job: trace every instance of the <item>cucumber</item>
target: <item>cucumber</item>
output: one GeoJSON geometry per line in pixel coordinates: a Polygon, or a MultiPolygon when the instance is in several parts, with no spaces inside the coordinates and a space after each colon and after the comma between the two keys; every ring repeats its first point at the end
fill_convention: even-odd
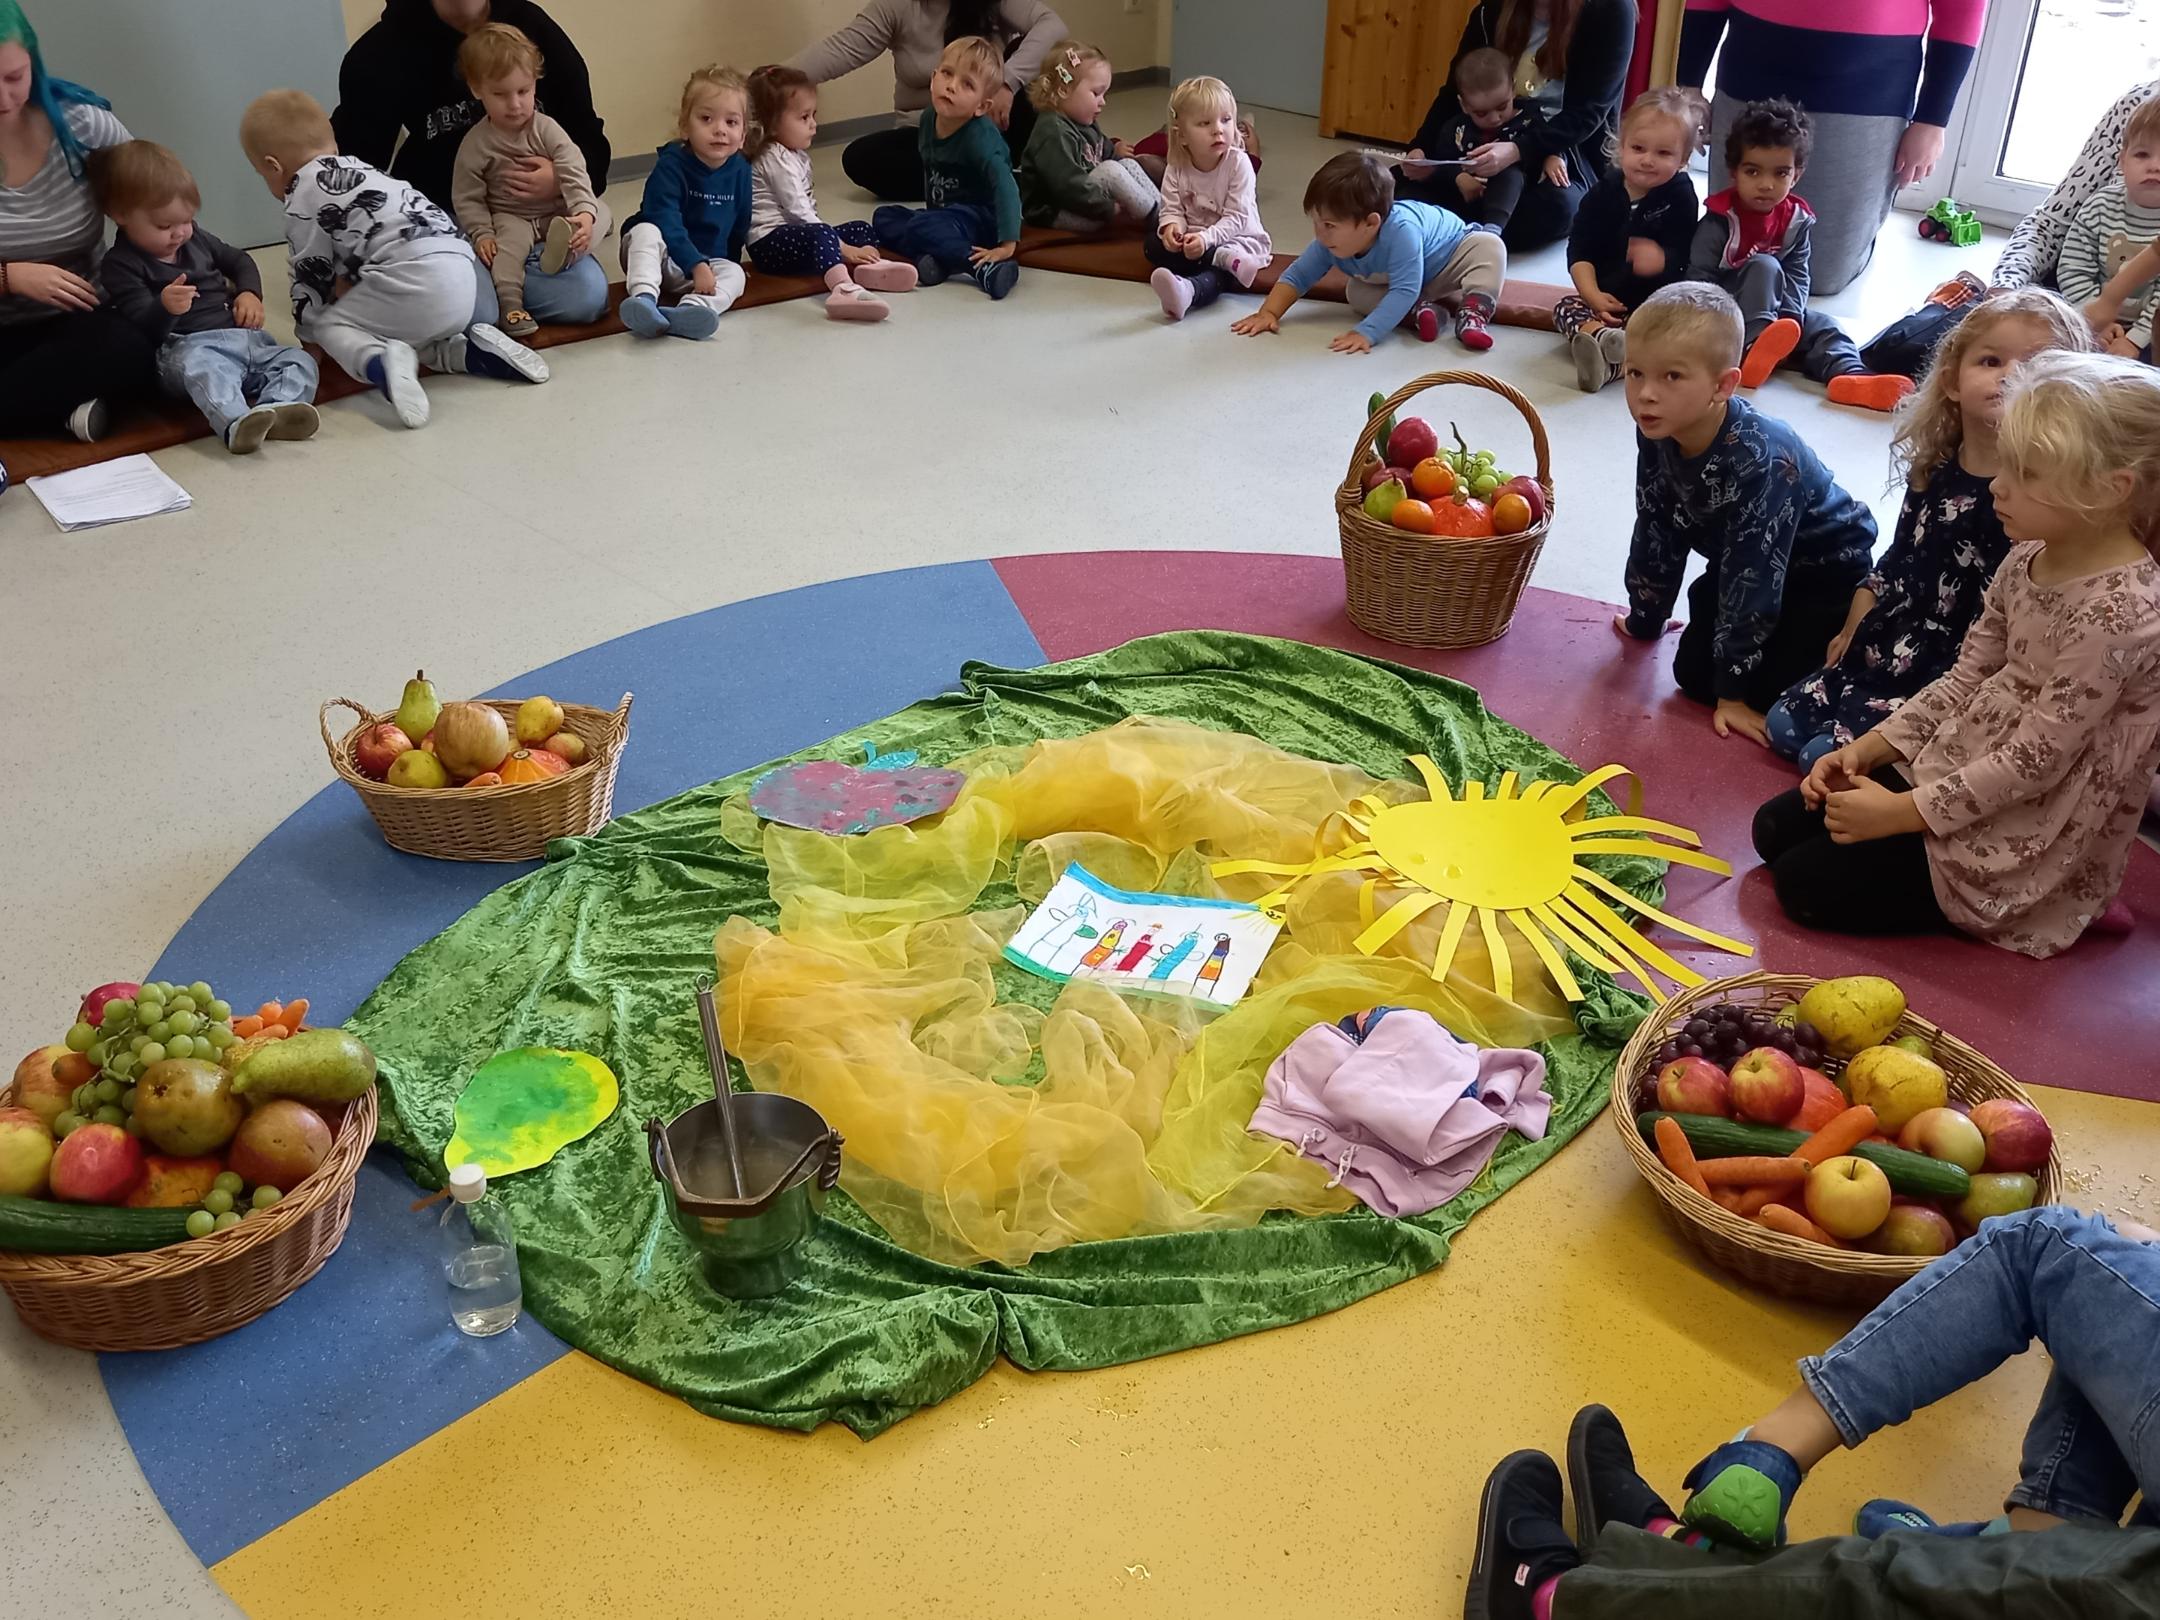
{"type": "Polygon", "coordinates": [[[0,1196],[0,1251],[68,1255],[103,1255],[131,1253],[158,1248],[186,1239],[187,1208],[121,1208],[64,1203],[13,1196],[0,1196]]]}
{"type": "MultiPolygon", "coordinates": [[[[1804,1132],[1704,1115],[1672,1114],[1650,1111],[1638,1115],[1638,1126],[1645,1139],[1653,1142],[1656,1120],[1670,1116],[1679,1125],[1698,1157],[1788,1156],[1808,1138],[1804,1132]]],[[[1884,1171],[1894,1190],[1916,1197],[1964,1198],[1970,1190],[1970,1177],[1959,1166],[1891,1146],[1862,1142],[1851,1151],[1884,1171]]]]}

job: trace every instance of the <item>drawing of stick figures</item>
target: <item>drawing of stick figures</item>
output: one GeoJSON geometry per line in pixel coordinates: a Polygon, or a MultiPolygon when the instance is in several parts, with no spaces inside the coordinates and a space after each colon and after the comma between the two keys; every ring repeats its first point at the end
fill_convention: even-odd
{"type": "Polygon", "coordinates": [[[1096,904],[1093,894],[1083,893],[1069,911],[1052,910],[1047,915],[1051,923],[1029,953],[1047,964],[1093,919],[1096,904]]]}
{"type": "Polygon", "coordinates": [[[1198,930],[1188,930],[1173,947],[1165,947],[1161,959],[1149,975],[1151,981],[1168,981],[1183,963],[1198,947],[1198,930]]]}
{"type": "Polygon", "coordinates": [[[1231,949],[1231,936],[1226,933],[1218,933],[1212,951],[1196,976],[1196,988],[1204,986],[1208,995],[1213,998],[1222,975],[1231,949]]]}
{"type": "Polygon", "coordinates": [[[1130,926],[1130,920],[1120,918],[1102,936],[1096,945],[1083,956],[1075,971],[1087,971],[1101,966],[1116,951],[1124,930],[1130,926]]]}
{"type": "Polygon", "coordinates": [[[1152,925],[1125,954],[1118,962],[1115,971],[1122,974],[1135,972],[1150,954],[1153,944],[1155,931],[1164,925],[1157,923],[1152,925]]]}

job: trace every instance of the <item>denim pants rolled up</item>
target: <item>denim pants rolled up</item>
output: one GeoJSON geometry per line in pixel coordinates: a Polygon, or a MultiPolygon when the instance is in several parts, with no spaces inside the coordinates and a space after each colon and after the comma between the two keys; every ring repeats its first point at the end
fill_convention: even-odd
{"type": "Polygon", "coordinates": [[[283,344],[266,331],[232,328],[172,336],[157,350],[158,379],[169,394],[188,399],[200,410],[220,439],[226,438],[231,424],[258,406],[312,402],[319,378],[315,361],[301,348],[283,344]]]}

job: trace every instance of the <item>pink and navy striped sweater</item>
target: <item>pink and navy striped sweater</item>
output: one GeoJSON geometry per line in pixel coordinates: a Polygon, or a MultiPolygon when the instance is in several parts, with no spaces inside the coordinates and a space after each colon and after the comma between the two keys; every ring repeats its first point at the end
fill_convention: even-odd
{"type": "Polygon", "coordinates": [[[1784,95],[1815,115],[1890,116],[1939,125],[1947,123],[1981,35],[1987,0],[1687,0],[1676,75],[1681,85],[1700,86],[1722,37],[1718,89],[1741,101],[1784,95]]]}

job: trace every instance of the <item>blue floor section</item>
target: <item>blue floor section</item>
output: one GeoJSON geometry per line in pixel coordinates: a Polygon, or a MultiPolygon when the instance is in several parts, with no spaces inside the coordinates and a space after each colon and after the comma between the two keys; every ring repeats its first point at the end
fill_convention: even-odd
{"type": "MultiPolygon", "coordinates": [[[[289,1301],[241,1331],[187,1350],[100,1358],[116,1412],[153,1488],[198,1557],[214,1564],[545,1365],[566,1348],[531,1320],[493,1341],[466,1341],[449,1326],[428,1216],[408,1212],[416,1191],[390,1158],[378,1153],[361,1173],[350,1234],[324,1270],[289,1301]]],[[[1041,648],[990,564],[969,562],[841,581],[714,609],[629,634],[520,677],[489,696],[547,695],[611,710],[626,690],[637,694],[613,805],[618,815],[812,744],[953,686],[966,659],[1026,668],[1044,661],[1041,648]]],[[[529,866],[438,862],[389,850],[349,787],[333,782],[271,833],[196,910],[150,973],[155,979],[207,979],[238,1002],[307,993],[315,1023],[342,1022],[402,957],[529,866]]]]}

